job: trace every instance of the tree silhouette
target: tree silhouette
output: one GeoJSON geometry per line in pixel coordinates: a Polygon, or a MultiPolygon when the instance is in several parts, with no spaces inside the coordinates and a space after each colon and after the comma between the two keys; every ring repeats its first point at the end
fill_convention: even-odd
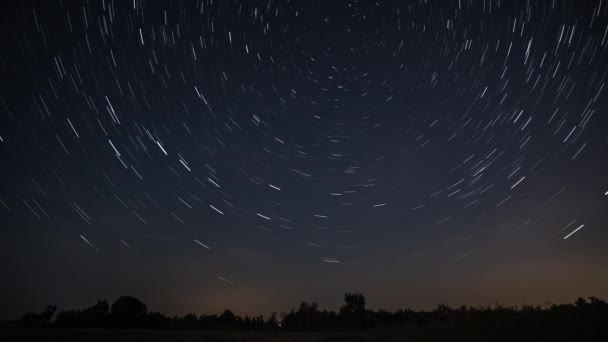
{"type": "Polygon", "coordinates": [[[147,306],[137,298],[129,296],[122,296],[115,301],[112,305],[111,312],[111,319],[114,325],[121,327],[128,327],[132,326],[139,327],[143,325],[147,312],[147,306]]]}
{"type": "Polygon", "coordinates": [[[146,320],[146,326],[147,328],[158,329],[168,329],[172,327],[173,327],[172,320],[161,313],[157,312],[152,312],[147,315],[146,320]]]}
{"type": "Polygon", "coordinates": [[[95,327],[103,327],[107,322],[110,314],[108,301],[100,300],[94,306],[80,310],[75,310],[63,311],[58,314],[56,320],[56,324],[59,326],[64,326],[88,328],[95,327]]]}
{"type": "Polygon", "coordinates": [[[50,322],[52,317],[57,310],[57,306],[48,305],[40,314],[34,313],[27,313],[23,315],[20,321],[20,325],[28,327],[40,327],[47,326],[50,322]]]}
{"type": "Polygon", "coordinates": [[[346,326],[353,328],[364,328],[368,327],[371,323],[370,316],[366,310],[366,303],[365,298],[362,294],[352,293],[347,293],[344,297],[345,305],[340,308],[340,317],[346,326]]]}
{"type": "Polygon", "coordinates": [[[375,328],[379,331],[396,331],[406,340],[426,340],[425,336],[432,336],[431,340],[455,339],[505,341],[521,340],[582,341],[608,341],[608,303],[594,297],[586,299],[580,298],[572,304],[512,307],[466,307],[452,308],[446,305],[439,305],[432,311],[399,310],[392,312],[382,310],[374,311],[366,309],[365,297],[360,294],[349,293],[344,296],[344,304],[338,312],[323,310],[315,303],[302,302],[297,310],[293,309],[279,322],[275,312],[266,322],[263,317],[241,317],[227,309],[220,315],[203,315],[198,317],[193,314],[170,318],[156,312],[148,314],[146,305],[134,297],[125,296],[118,298],[112,305],[110,312],[107,301],[98,301],[95,305],[84,309],[59,312],[55,322],[51,321],[57,307],[49,306],[40,313],[27,313],[20,319],[21,327],[102,328],[133,328],[211,330],[274,330],[297,331],[338,331],[375,328]]]}
{"type": "Polygon", "coordinates": [[[237,316],[230,310],[226,309],[220,316],[218,320],[221,328],[227,328],[236,327],[240,320],[240,317],[237,321],[237,316]]]}
{"type": "Polygon", "coordinates": [[[265,323],[265,325],[269,328],[273,329],[279,327],[279,323],[276,312],[272,312],[272,313],[268,319],[265,323]]]}

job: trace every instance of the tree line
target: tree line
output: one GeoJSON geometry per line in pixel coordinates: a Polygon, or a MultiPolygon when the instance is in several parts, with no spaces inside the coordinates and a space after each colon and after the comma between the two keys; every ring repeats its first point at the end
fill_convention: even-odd
{"type": "Polygon", "coordinates": [[[548,306],[494,307],[465,307],[454,308],[444,305],[439,305],[432,311],[398,310],[392,312],[381,310],[374,311],[366,308],[365,298],[362,294],[348,293],[344,295],[344,303],[338,312],[320,309],[317,303],[304,303],[279,317],[275,312],[267,318],[262,317],[238,316],[228,309],[219,315],[191,315],[169,317],[157,312],[149,312],[146,305],[137,298],[129,296],[121,296],[110,306],[106,300],[100,300],[94,305],[85,309],[61,311],[55,315],[57,308],[51,305],[40,313],[27,313],[18,321],[21,327],[80,328],[119,328],[160,329],[278,331],[331,331],[382,328],[413,328],[427,327],[445,329],[482,329],[486,330],[515,328],[541,332],[545,329],[569,329],[568,331],[578,331],[585,336],[608,336],[608,304],[594,296],[587,299],[579,298],[574,304],[556,304],[548,306]]]}

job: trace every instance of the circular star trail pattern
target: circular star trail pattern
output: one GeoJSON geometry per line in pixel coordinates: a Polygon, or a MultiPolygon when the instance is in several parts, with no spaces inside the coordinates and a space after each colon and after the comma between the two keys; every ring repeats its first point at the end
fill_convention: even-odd
{"type": "Polygon", "coordinates": [[[4,258],[12,275],[6,287],[29,298],[21,307],[15,301],[5,314],[61,297],[68,306],[130,291],[177,312],[231,306],[238,311],[265,312],[310,298],[335,303],[343,291],[362,291],[383,306],[430,305],[447,300],[469,303],[567,299],[584,294],[608,295],[606,213],[608,193],[606,104],[608,61],[607,1],[164,1],[76,1],[3,4],[0,96],[1,212],[4,258]]]}

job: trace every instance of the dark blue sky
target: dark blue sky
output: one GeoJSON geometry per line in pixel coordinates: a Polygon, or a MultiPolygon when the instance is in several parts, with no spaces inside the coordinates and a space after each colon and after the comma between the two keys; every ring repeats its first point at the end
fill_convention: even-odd
{"type": "Polygon", "coordinates": [[[142,298],[152,309],[174,314],[216,312],[228,307],[241,314],[286,311],[303,300],[318,301],[322,307],[336,308],[344,291],[364,292],[372,308],[431,307],[439,303],[474,305],[566,302],[580,296],[608,297],[608,234],[606,228],[608,194],[607,95],[608,4],[600,1],[202,1],[141,2],[133,1],[3,2],[0,57],[1,257],[4,267],[1,317],[11,318],[51,303],[63,309],[90,305],[98,299],[128,294],[142,298]]]}

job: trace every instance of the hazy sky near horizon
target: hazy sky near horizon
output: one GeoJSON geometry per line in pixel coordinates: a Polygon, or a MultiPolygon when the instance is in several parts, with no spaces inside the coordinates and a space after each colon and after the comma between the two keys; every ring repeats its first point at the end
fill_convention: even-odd
{"type": "Polygon", "coordinates": [[[13,318],[53,303],[61,309],[91,306],[101,297],[112,301],[122,294],[137,296],[153,310],[173,314],[220,312],[227,307],[242,315],[287,311],[303,300],[316,301],[324,308],[337,309],[345,292],[364,292],[371,308],[430,308],[441,302],[456,305],[518,304],[572,301],[579,296],[608,297],[608,102],[608,3],[604,1],[235,1],[132,1],[31,1],[2,2],[0,38],[0,258],[3,264],[0,318],[13,318]]]}

